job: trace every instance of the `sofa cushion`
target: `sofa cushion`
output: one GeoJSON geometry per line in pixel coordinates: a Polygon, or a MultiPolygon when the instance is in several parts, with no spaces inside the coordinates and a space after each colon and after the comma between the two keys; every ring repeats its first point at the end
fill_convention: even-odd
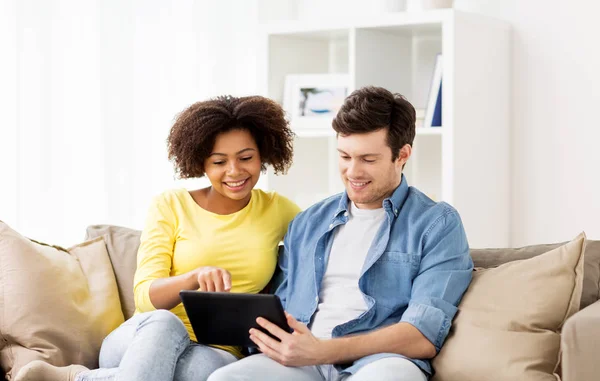
{"type": "Polygon", "coordinates": [[[436,372],[435,381],[505,380],[556,381],[554,374],[558,366],[560,342],[560,331],[566,319],[579,310],[583,282],[585,235],[581,234],[577,238],[563,246],[529,259],[510,262],[491,269],[480,269],[474,272],[472,282],[460,303],[458,312],[445,345],[433,362],[436,372]]]}
{"type": "MultiPolygon", "coordinates": [[[[493,249],[472,249],[471,252],[475,267],[492,268],[511,261],[517,260],[528,259],[547,252],[565,244],[566,243],[551,244],[535,245],[512,249],[499,248],[493,249]]],[[[584,274],[583,289],[580,308],[582,309],[594,303],[600,299],[600,241],[587,240],[584,258],[584,274]]]]}
{"type": "Polygon", "coordinates": [[[2,314],[0,325],[3,346],[0,352],[0,364],[10,377],[14,377],[22,366],[33,360],[41,360],[60,366],[75,363],[97,368],[99,350],[104,337],[124,321],[120,306],[116,284],[104,242],[101,237],[67,249],[35,242],[24,237],[0,221],[0,310],[2,314]]]}
{"type": "Polygon", "coordinates": [[[141,231],[118,226],[106,225],[94,225],[88,227],[86,231],[86,240],[103,237],[106,244],[106,246],[115,275],[120,297],[122,309],[125,319],[129,319],[135,313],[135,307],[133,291],[133,281],[135,272],[137,265],[137,253],[140,242],[141,231]]]}

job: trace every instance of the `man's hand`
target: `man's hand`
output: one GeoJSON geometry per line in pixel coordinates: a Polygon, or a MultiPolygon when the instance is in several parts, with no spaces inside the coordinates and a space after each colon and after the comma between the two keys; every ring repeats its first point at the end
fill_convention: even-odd
{"type": "Polygon", "coordinates": [[[257,318],[257,323],[273,335],[282,341],[279,342],[260,330],[254,329],[250,329],[250,338],[259,348],[263,353],[272,359],[283,365],[297,367],[323,364],[325,358],[323,341],[316,338],[310,331],[307,326],[299,322],[290,314],[286,313],[287,321],[290,327],[295,331],[291,334],[283,330],[276,325],[262,318],[257,318]]]}
{"type": "Polygon", "coordinates": [[[198,284],[198,288],[202,291],[213,292],[228,292],[231,288],[231,275],[227,270],[216,267],[201,267],[196,270],[196,275],[198,284]]]}

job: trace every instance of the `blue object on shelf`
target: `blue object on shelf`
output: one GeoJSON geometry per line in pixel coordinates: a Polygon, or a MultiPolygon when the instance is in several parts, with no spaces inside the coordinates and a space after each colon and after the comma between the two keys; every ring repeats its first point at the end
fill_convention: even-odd
{"type": "Polygon", "coordinates": [[[439,89],[437,97],[435,104],[433,116],[431,126],[434,127],[441,127],[442,125],[442,81],[440,81],[439,89]]]}
{"type": "Polygon", "coordinates": [[[430,87],[423,126],[426,127],[442,127],[442,89],[443,67],[442,54],[437,54],[435,61],[433,75],[430,83],[430,87]]]}
{"type": "Polygon", "coordinates": [[[311,112],[319,114],[326,113],[328,113],[332,111],[329,109],[310,109],[311,112]]]}

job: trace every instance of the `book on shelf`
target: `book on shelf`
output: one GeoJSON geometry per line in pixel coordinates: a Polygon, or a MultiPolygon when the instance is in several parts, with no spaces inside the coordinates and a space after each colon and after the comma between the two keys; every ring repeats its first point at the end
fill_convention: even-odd
{"type": "Polygon", "coordinates": [[[442,127],[442,70],[443,72],[442,63],[442,54],[437,54],[433,74],[430,87],[428,99],[423,126],[426,127],[442,127]]]}

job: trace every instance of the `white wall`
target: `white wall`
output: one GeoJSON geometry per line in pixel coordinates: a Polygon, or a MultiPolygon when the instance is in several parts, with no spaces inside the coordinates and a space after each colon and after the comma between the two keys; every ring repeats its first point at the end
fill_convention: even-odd
{"type": "MultiPolygon", "coordinates": [[[[511,66],[512,73],[511,126],[511,145],[510,150],[512,175],[511,240],[513,246],[569,240],[585,229],[589,238],[600,239],[600,135],[600,121],[597,116],[600,105],[600,44],[600,3],[595,1],[521,0],[455,0],[455,8],[463,11],[483,14],[509,22],[513,26],[511,66]]],[[[302,18],[308,9],[316,9],[316,0],[298,0],[282,12],[284,18],[290,18],[289,13],[296,12],[296,17],[302,18]]],[[[347,15],[354,5],[362,6],[354,1],[340,11],[347,15]]],[[[420,0],[407,0],[408,6],[413,9],[420,0]]],[[[340,3],[344,0],[329,0],[328,4],[340,3]]],[[[378,5],[392,4],[379,2],[378,5]]]]}
{"type": "Polygon", "coordinates": [[[600,122],[598,115],[600,100],[600,43],[600,2],[578,0],[572,1],[524,0],[455,0],[457,9],[485,14],[508,21],[513,25],[512,45],[512,186],[512,244],[516,246],[535,243],[569,240],[584,229],[591,239],[600,239],[600,140],[600,122]]]}
{"type": "MultiPolygon", "coordinates": [[[[290,19],[308,8],[291,0],[221,1],[108,0],[100,2],[69,0],[1,0],[0,11],[0,218],[30,237],[65,245],[79,241],[87,224],[110,223],[140,228],[150,196],[182,182],[175,182],[166,156],[164,140],[175,114],[191,102],[221,93],[246,94],[256,90],[256,20],[290,19]]],[[[512,245],[568,240],[584,229],[592,239],[600,239],[600,148],[600,123],[596,116],[600,98],[600,40],[600,3],[581,0],[570,1],[518,0],[455,0],[456,8],[507,20],[513,25],[512,82],[512,245]]]]}
{"type": "Polygon", "coordinates": [[[17,168],[15,164],[17,156],[17,131],[15,127],[17,123],[17,103],[16,99],[17,89],[17,82],[15,74],[17,69],[16,50],[16,17],[3,17],[3,15],[15,15],[16,2],[0,1],[0,50],[2,58],[0,62],[0,179],[0,220],[7,221],[15,221],[17,214],[16,202],[17,196],[17,191],[14,185],[17,180],[17,168]]]}
{"type": "Polygon", "coordinates": [[[258,18],[257,1],[147,0],[108,0],[102,1],[58,0],[1,0],[0,5],[0,47],[2,54],[0,66],[0,218],[27,236],[59,245],[68,245],[81,241],[87,224],[108,223],[141,228],[151,196],[171,187],[196,184],[174,181],[172,168],[167,159],[165,140],[175,114],[193,102],[224,93],[238,95],[254,93],[256,86],[256,60],[255,49],[258,18]]]}

